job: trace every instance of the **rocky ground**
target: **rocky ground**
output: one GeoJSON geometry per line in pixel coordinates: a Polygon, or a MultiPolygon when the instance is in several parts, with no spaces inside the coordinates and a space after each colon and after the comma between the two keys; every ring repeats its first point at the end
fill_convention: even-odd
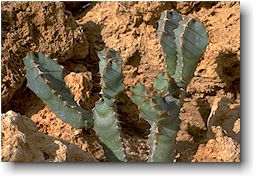
{"type": "Polygon", "coordinates": [[[104,152],[94,132],[80,129],[75,129],[64,123],[26,87],[24,65],[22,60],[29,51],[41,51],[53,58],[57,58],[58,62],[65,67],[65,81],[75,96],[75,100],[79,102],[84,109],[92,109],[98,98],[99,87],[98,64],[97,52],[105,48],[113,48],[122,54],[124,81],[127,92],[119,97],[117,101],[126,154],[129,162],[137,162],[146,161],[148,155],[147,151],[148,147],[147,137],[149,126],[146,122],[139,118],[137,108],[130,99],[129,89],[140,81],[150,89],[156,75],[163,69],[163,57],[159,40],[156,34],[157,24],[161,11],[169,9],[175,9],[184,15],[198,18],[203,21],[209,33],[209,44],[196,70],[195,75],[188,87],[185,101],[180,113],[181,125],[176,139],[177,141],[175,162],[240,162],[240,6],[239,2],[96,2],[85,4],[65,4],[61,2],[1,2],[2,22],[2,46],[1,67],[2,91],[1,95],[2,103],[1,135],[2,161],[53,162],[76,161],[105,161],[104,152]]]}

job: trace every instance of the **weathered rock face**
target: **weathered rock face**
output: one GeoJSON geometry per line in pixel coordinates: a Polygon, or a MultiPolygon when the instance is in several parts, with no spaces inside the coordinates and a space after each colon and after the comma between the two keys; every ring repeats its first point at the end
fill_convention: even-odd
{"type": "Polygon", "coordinates": [[[43,133],[38,131],[35,123],[29,118],[16,113],[12,111],[8,111],[8,112],[2,115],[1,122],[1,130],[2,138],[1,136],[2,146],[1,144],[2,153],[1,157],[2,161],[21,162],[67,162],[76,161],[95,162],[96,160],[88,153],[82,150],[77,146],[67,142],[47,135],[43,133]]]}
{"type": "Polygon", "coordinates": [[[207,123],[208,128],[207,135],[209,139],[206,144],[200,144],[196,153],[192,161],[199,162],[240,162],[240,103],[233,99],[228,96],[223,97],[221,96],[216,96],[211,107],[211,111],[208,118],[207,123]]]}
{"type": "Polygon", "coordinates": [[[94,102],[90,101],[90,95],[93,87],[92,80],[92,73],[88,71],[84,71],[86,72],[77,72],[79,73],[72,72],[64,77],[64,80],[69,89],[74,96],[74,100],[85,109],[91,110],[94,106],[95,100],[94,102]]]}
{"type": "Polygon", "coordinates": [[[240,162],[240,144],[235,141],[230,137],[226,136],[223,132],[223,130],[220,126],[214,127],[213,125],[212,130],[215,134],[215,138],[213,139],[209,139],[207,143],[205,144],[201,144],[198,148],[197,152],[194,156],[193,162],[240,162]]]}
{"type": "Polygon", "coordinates": [[[81,28],[75,21],[75,20],[69,11],[65,10],[63,2],[1,2],[2,24],[2,57],[1,61],[2,73],[2,105],[6,105],[10,100],[15,92],[20,88],[25,78],[24,71],[23,59],[29,51],[39,51],[49,55],[51,58],[58,58],[59,62],[73,58],[83,58],[87,56],[89,46],[86,37],[81,28]]]}

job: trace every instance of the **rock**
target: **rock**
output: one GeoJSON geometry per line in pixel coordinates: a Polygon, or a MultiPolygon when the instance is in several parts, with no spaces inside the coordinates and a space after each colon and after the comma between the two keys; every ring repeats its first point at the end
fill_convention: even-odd
{"type": "Polygon", "coordinates": [[[2,143],[1,150],[2,148],[1,157],[2,161],[19,162],[67,162],[76,161],[95,162],[96,160],[88,153],[82,150],[77,146],[67,142],[47,135],[43,133],[38,131],[35,123],[29,118],[16,113],[12,111],[8,111],[7,113],[3,114],[1,120],[1,132],[2,136],[1,139],[2,143]]]}
{"type": "Polygon", "coordinates": [[[87,97],[87,100],[90,96],[92,88],[92,73],[88,71],[89,72],[80,72],[78,73],[72,72],[66,76],[65,76],[64,80],[71,92],[74,96],[74,100],[80,105],[80,101],[86,100],[87,97]]]}
{"type": "Polygon", "coordinates": [[[74,11],[74,13],[80,11],[85,7],[89,6],[91,2],[85,1],[64,1],[63,3],[65,4],[65,8],[71,12],[73,13],[74,11]]]}
{"type": "MultiPolygon", "coordinates": [[[[221,126],[223,130],[227,133],[227,136],[231,137],[240,143],[240,102],[239,100],[237,101],[232,98],[229,98],[232,96],[219,96],[217,95],[214,100],[211,107],[211,111],[207,120],[207,125],[209,129],[213,126],[221,126]]],[[[210,134],[211,130],[209,130],[210,134]]]]}
{"type": "Polygon", "coordinates": [[[87,56],[89,47],[86,36],[83,32],[82,28],[78,25],[69,11],[65,10],[64,4],[61,2],[4,2],[1,9],[2,13],[2,58],[1,62],[2,70],[2,102],[3,106],[9,102],[13,95],[21,86],[25,78],[23,59],[29,51],[39,51],[49,55],[52,58],[57,58],[60,63],[69,59],[83,58],[87,56]]]}
{"type": "Polygon", "coordinates": [[[60,119],[46,106],[43,109],[39,110],[36,114],[32,115],[31,119],[35,122],[39,131],[44,133],[52,137],[67,141],[68,142],[77,145],[84,151],[88,151],[89,147],[89,146],[88,142],[84,139],[82,131],[82,129],[76,129],[65,123],[60,119]]]}
{"type": "Polygon", "coordinates": [[[212,130],[215,134],[215,138],[213,139],[209,139],[207,143],[205,144],[201,144],[198,149],[196,153],[192,162],[240,162],[240,144],[238,143],[230,137],[224,135],[223,130],[220,126],[214,127],[213,125],[212,130]]]}
{"type": "Polygon", "coordinates": [[[176,7],[179,12],[183,14],[189,14],[187,13],[191,12],[195,5],[199,3],[200,2],[177,2],[177,7],[176,7]]]}
{"type": "Polygon", "coordinates": [[[93,52],[96,53],[105,47],[114,49],[121,52],[119,53],[124,65],[124,83],[127,87],[134,86],[139,81],[146,85],[148,87],[159,72],[163,69],[164,65],[162,64],[163,58],[161,52],[161,48],[159,40],[156,34],[156,30],[153,25],[146,25],[149,24],[157,24],[156,14],[161,14],[156,10],[163,7],[165,3],[153,1],[154,2],[144,2],[103,2],[95,4],[90,11],[88,11],[84,17],[78,20],[78,23],[85,27],[84,28],[91,46],[90,57],[93,52]],[[143,81],[143,77],[138,77],[141,72],[145,72],[145,76],[147,76],[147,81],[143,81]]]}

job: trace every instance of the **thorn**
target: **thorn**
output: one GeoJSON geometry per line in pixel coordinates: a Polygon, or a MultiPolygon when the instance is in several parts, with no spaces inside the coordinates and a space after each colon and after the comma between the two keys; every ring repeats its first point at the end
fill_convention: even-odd
{"type": "Polygon", "coordinates": [[[82,5],[82,9],[84,9],[90,6],[92,4],[90,3],[87,4],[83,6],[82,5]]]}
{"type": "Polygon", "coordinates": [[[162,95],[162,97],[165,97],[170,94],[168,90],[167,92],[162,95]]]}
{"type": "Polygon", "coordinates": [[[184,33],[182,33],[178,36],[181,38],[185,37],[184,36],[184,33]]]}
{"type": "Polygon", "coordinates": [[[57,93],[57,91],[52,89],[52,93],[55,94],[57,93]]]}
{"type": "Polygon", "coordinates": [[[23,94],[28,87],[28,83],[23,90],[22,92],[23,94]]]}
{"type": "Polygon", "coordinates": [[[39,76],[40,77],[42,75],[38,75],[34,80],[37,80],[39,76]]]}
{"type": "Polygon", "coordinates": [[[154,131],[155,134],[159,134],[159,131],[157,126],[154,131]]]}
{"type": "Polygon", "coordinates": [[[67,106],[68,106],[68,103],[65,101],[63,101],[64,105],[67,106]]]}
{"type": "Polygon", "coordinates": [[[187,24],[183,24],[184,27],[188,28],[190,26],[187,24]]]}
{"type": "Polygon", "coordinates": [[[165,33],[167,32],[163,29],[160,29],[159,32],[165,33]]]}
{"type": "Polygon", "coordinates": [[[44,80],[45,84],[50,84],[51,82],[49,80],[45,79],[44,80]]]}
{"type": "Polygon", "coordinates": [[[160,117],[162,117],[166,115],[166,112],[162,111],[160,111],[159,114],[160,117]]]}
{"type": "Polygon", "coordinates": [[[153,107],[155,108],[157,106],[156,102],[152,100],[153,103],[152,106],[153,107]]]}
{"type": "Polygon", "coordinates": [[[57,97],[62,100],[64,98],[60,95],[57,96],[57,97]]]}
{"type": "Polygon", "coordinates": [[[76,106],[72,105],[71,106],[72,109],[76,108],[76,106]]]}
{"type": "Polygon", "coordinates": [[[169,19],[166,17],[163,18],[164,21],[168,21],[169,19]]]}
{"type": "Polygon", "coordinates": [[[166,17],[168,15],[169,11],[164,11],[164,16],[166,17]]]}
{"type": "Polygon", "coordinates": [[[76,103],[79,104],[77,105],[81,107],[80,102],[80,100],[76,101],[76,103]]]}
{"type": "Polygon", "coordinates": [[[37,64],[35,58],[32,57],[31,60],[31,61],[35,66],[37,64]]]}
{"type": "Polygon", "coordinates": [[[43,72],[37,68],[38,72],[38,76],[39,74],[40,76],[44,74],[44,72],[43,72]]]}
{"type": "Polygon", "coordinates": [[[183,47],[184,46],[180,45],[177,47],[183,49],[183,47]]]}
{"type": "Polygon", "coordinates": [[[61,68],[64,69],[64,66],[60,65],[61,68]]]}
{"type": "Polygon", "coordinates": [[[96,93],[91,93],[91,96],[96,96],[100,94],[101,93],[98,93],[94,92],[96,93]]]}
{"type": "MultiPolygon", "coordinates": [[[[39,68],[40,65],[36,63],[34,63],[34,67],[37,68],[39,68]]],[[[34,62],[34,61],[33,60],[33,62],[34,62]]]]}

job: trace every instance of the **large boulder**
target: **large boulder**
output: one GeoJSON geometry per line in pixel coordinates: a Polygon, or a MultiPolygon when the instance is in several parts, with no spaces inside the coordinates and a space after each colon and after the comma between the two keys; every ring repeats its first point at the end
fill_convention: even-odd
{"type": "Polygon", "coordinates": [[[1,156],[2,161],[19,162],[76,162],[80,161],[87,162],[94,162],[96,161],[89,153],[82,150],[77,146],[66,141],[49,136],[43,133],[38,131],[35,123],[29,118],[16,113],[12,111],[8,111],[8,112],[2,115],[1,122],[1,139],[2,143],[1,148],[2,149],[1,156]]]}

